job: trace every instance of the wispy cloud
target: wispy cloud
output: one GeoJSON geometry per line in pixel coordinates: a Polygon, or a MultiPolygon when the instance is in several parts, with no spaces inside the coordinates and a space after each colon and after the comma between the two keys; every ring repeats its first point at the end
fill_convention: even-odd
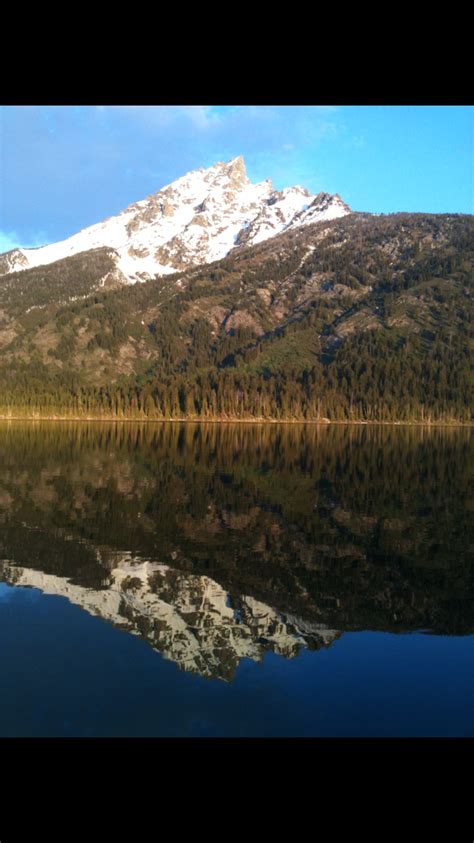
{"type": "Polygon", "coordinates": [[[0,230],[0,253],[6,252],[18,247],[19,245],[19,239],[17,234],[13,232],[5,232],[0,230]]]}
{"type": "Polygon", "coordinates": [[[43,232],[39,232],[31,236],[21,237],[16,231],[5,231],[0,229],[0,254],[6,252],[10,251],[16,248],[35,248],[45,244],[49,241],[47,235],[43,232]]]}

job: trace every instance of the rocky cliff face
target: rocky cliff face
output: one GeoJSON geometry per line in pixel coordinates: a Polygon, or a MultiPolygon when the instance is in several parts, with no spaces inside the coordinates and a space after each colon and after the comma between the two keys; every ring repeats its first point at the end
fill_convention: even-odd
{"type": "Polygon", "coordinates": [[[0,275],[51,263],[94,248],[111,247],[116,251],[116,266],[130,284],[151,277],[184,269],[191,265],[208,263],[222,258],[238,246],[258,243],[284,231],[321,220],[327,220],[350,214],[350,209],[339,197],[323,193],[314,196],[299,185],[279,191],[274,189],[270,180],[255,184],[248,179],[243,158],[239,157],[227,163],[220,162],[209,168],[192,171],[143,200],[131,205],[118,215],[83,230],[66,240],[35,249],[17,249],[0,256],[0,275]]]}

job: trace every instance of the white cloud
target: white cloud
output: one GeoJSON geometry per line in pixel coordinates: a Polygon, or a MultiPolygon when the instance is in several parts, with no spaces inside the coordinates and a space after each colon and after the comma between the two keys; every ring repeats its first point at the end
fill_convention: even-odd
{"type": "Polygon", "coordinates": [[[161,129],[168,128],[173,125],[188,123],[196,130],[205,130],[221,122],[222,115],[214,110],[212,106],[196,105],[162,106],[138,106],[134,105],[126,106],[121,105],[104,108],[104,106],[98,107],[101,114],[108,112],[125,115],[129,118],[139,121],[142,126],[151,129],[161,129]]]}

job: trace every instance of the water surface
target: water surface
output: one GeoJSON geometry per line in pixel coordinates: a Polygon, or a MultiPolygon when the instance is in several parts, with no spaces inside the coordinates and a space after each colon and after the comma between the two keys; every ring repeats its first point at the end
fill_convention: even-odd
{"type": "Polygon", "coordinates": [[[317,736],[474,735],[474,651],[473,464],[472,433],[469,429],[346,426],[12,423],[0,423],[0,735],[183,735],[313,735],[317,736]]]}

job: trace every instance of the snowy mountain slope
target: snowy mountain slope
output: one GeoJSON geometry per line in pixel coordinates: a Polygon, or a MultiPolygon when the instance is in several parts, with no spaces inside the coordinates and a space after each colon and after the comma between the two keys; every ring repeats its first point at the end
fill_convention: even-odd
{"type": "Polygon", "coordinates": [[[227,163],[220,162],[207,169],[192,171],[143,200],[133,204],[116,216],[82,230],[68,239],[35,249],[17,249],[0,256],[0,275],[51,263],[78,253],[105,246],[115,249],[117,268],[131,284],[158,274],[172,273],[194,264],[206,263],[223,258],[235,247],[258,243],[287,230],[322,220],[330,220],[352,212],[339,196],[323,193],[313,196],[304,188],[297,186],[278,191],[273,189],[271,180],[254,184],[248,179],[243,158],[239,157],[227,163]]]}

